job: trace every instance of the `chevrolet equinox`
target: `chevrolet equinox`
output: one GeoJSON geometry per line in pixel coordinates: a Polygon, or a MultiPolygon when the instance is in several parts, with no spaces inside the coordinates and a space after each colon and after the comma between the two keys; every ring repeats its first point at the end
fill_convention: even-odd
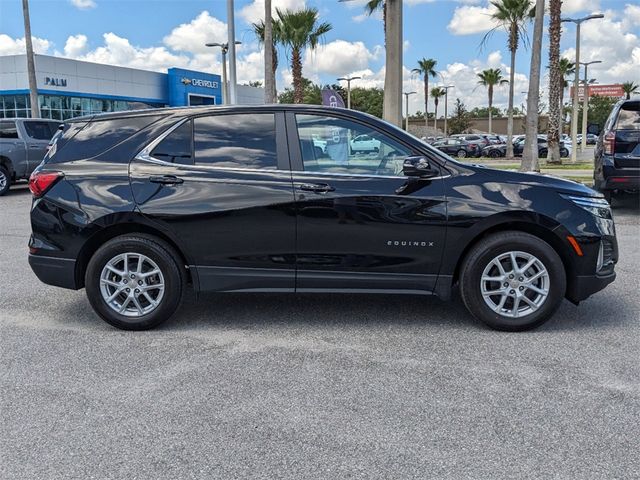
{"type": "Polygon", "coordinates": [[[308,106],[274,105],[164,109],[106,114],[67,120],[57,133],[46,156],[29,181],[33,197],[29,265],[42,282],[64,288],[85,289],[91,305],[104,320],[120,329],[139,330],[155,327],[177,311],[187,285],[199,292],[349,292],[423,294],[449,299],[456,288],[470,313],[493,328],[514,331],[536,327],[551,317],[565,297],[576,305],[614,280],[618,250],[610,206],[601,194],[580,184],[550,176],[512,172],[462,164],[394,126],[366,114],[343,109],[308,106]],[[353,139],[363,136],[376,141],[377,149],[364,151],[350,149],[353,139]]]}

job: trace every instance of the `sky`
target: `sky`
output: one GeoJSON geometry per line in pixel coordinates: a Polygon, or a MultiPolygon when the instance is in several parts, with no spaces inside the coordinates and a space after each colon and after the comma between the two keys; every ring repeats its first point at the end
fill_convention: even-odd
{"type": "MultiPolygon", "coordinates": [[[[205,42],[222,42],[227,40],[226,0],[29,0],[35,52],[96,62],[164,72],[173,66],[217,73],[221,72],[220,50],[204,47],[205,42]]],[[[440,77],[431,83],[454,85],[449,91],[450,106],[457,96],[470,108],[487,106],[486,90],[477,85],[477,73],[487,68],[500,68],[506,77],[509,71],[509,53],[506,47],[506,33],[501,29],[495,30],[484,46],[480,45],[485,34],[495,26],[489,18],[493,8],[487,0],[404,0],[404,35],[404,91],[417,91],[410,98],[410,112],[424,109],[423,80],[411,72],[421,58],[435,58],[440,77]]],[[[384,35],[381,14],[369,16],[364,13],[365,0],[272,0],[273,7],[297,9],[307,6],[319,9],[320,19],[334,25],[316,51],[304,53],[303,74],[319,84],[335,83],[338,76],[359,75],[364,79],[352,82],[352,86],[382,87],[384,82],[384,35]]],[[[576,18],[595,12],[604,12],[605,18],[584,23],[582,27],[581,61],[602,60],[601,64],[589,66],[589,77],[602,84],[630,81],[640,82],[640,3],[636,0],[563,0],[563,15],[576,18]]],[[[238,48],[238,82],[243,83],[263,79],[263,53],[250,24],[263,18],[264,0],[235,0],[236,38],[243,43],[238,48]]],[[[22,19],[21,0],[0,0],[0,55],[24,53],[24,33],[22,19]]],[[[515,106],[525,103],[530,59],[529,50],[523,45],[518,51],[515,73],[515,106]]],[[[575,56],[575,29],[573,24],[564,24],[561,48],[562,55],[572,60],[575,56]]],[[[277,76],[278,91],[290,86],[291,76],[287,63],[287,52],[283,50],[277,76]]],[[[545,76],[541,83],[543,103],[547,92],[548,40],[545,35],[543,50],[543,69],[545,76]]],[[[500,87],[494,95],[494,106],[506,108],[508,87],[500,87]]]]}

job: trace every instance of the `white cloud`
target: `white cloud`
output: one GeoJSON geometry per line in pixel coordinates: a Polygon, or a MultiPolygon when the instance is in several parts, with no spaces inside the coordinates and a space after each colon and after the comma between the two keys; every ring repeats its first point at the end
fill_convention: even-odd
{"type": "MultiPolygon", "coordinates": [[[[25,38],[17,38],[15,39],[5,34],[0,34],[0,55],[13,55],[24,54],[26,53],[25,38]]],[[[35,37],[32,37],[32,41],[34,52],[37,53],[44,54],[48,52],[53,43],[48,40],[35,37]]]]}
{"type": "MultiPolygon", "coordinates": [[[[601,59],[601,64],[594,64],[589,67],[589,77],[596,79],[598,83],[606,84],[627,81],[640,81],[640,38],[638,34],[637,23],[633,21],[634,15],[640,15],[640,9],[634,5],[627,5],[619,21],[615,11],[609,10],[604,12],[605,18],[584,23],[581,28],[581,63],[601,59]]],[[[575,51],[572,47],[561,52],[563,56],[575,60],[575,51]]]]}
{"type": "Polygon", "coordinates": [[[194,19],[191,22],[182,24],[172,30],[170,34],[163,38],[164,44],[174,50],[179,51],[196,53],[204,53],[211,49],[204,44],[211,42],[226,42],[228,38],[227,27],[226,23],[210,15],[208,11],[203,11],[194,19]]]}
{"type": "Polygon", "coordinates": [[[563,0],[562,5],[562,12],[567,14],[585,11],[591,12],[598,11],[599,7],[599,0],[563,0]]]}
{"type": "MultiPolygon", "coordinates": [[[[254,0],[254,1],[242,8],[239,14],[247,23],[254,23],[258,22],[264,18],[264,13],[265,9],[264,0],[254,0]]],[[[276,14],[276,8],[283,10],[287,9],[292,10],[299,10],[305,7],[305,0],[272,0],[272,15],[276,14]]]]}
{"type": "Polygon", "coordinates": [[[365,20],[369,18],[369,14],[365,12],[358,15],[353,16],[352,19],[355,23],[361,23],[365,21],[365,20]]]}
{"type": "Polygon", "coordinates": [[[64,55],[70,57],[76,57],[82,55],[88,47],[87,38],[86,36],[82,34],[72,35],[67,38],[64,49],[64,55]]]}
{"type": "Polygon", "coordinates": [[[490,5],[486,7],[465,5],[456,8],[452,18],[446,28],[455,35],[466,35],[480,33],[488,31],[497,25],[491,17],[496,10],[494,6],[490,5]]]}
{"type": "Polygon", "coordinates": [[[335,40],[326,44],[319,45],[316,51],[306,50],[303,64],[304,69],[314,74],[345,75],[356,70],[367,69],[370,60],[376,59],[379,49],[374,49],[373,52],[368,49],[362,41],[350,42],[343,40],[335,40]]]}
{"type": "Polygon", "coordinates": [[[497,51],[491,52],[488,56],[487,61],[487,65],[492,68],[495,68],[500,66],[502,61],[502,55],[501,53],[498,49],[497,51]]]}
{"type": "Polygon", "coordinates": [[[93,0],[70,0],[70,1],[76,8],[81,9],[91,9],[96,7],[97,5],[95,1],[93,0]]]}

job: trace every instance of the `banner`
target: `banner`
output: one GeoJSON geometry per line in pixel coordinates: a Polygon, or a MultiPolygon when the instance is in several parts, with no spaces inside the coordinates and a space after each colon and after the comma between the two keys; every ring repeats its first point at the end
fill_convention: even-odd
{"type": "Polygon", "coordinates": [[[326,106],[344,108],[345,106],[344,102],[342,98],[339,93],[334,90],[330,89],[324,89],[321,91],[322,99],[322,104],[326,106]]]}

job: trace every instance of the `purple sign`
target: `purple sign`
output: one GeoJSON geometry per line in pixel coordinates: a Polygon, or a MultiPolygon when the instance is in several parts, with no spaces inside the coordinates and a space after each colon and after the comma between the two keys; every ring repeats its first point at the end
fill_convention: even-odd
{"type": "Polygon", "coordinates": [[[322,97],[322,104],[326,106],[344,108],[345,106],[344,102],[342,98],[339,93],[334,90],[330,89],[324,89],[321,91],[322,97]]]}

